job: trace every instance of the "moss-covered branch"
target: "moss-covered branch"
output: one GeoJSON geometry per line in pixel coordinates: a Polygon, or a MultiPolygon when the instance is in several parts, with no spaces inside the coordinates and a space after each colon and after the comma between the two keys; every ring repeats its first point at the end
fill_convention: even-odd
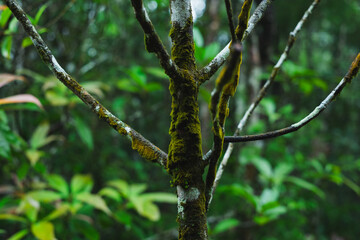
{"type": "Polygon", "coordinates": [[[234,95],[239,82],[240,67],[242,59],[240,41],[242,38],[248,23],[252,2],[252,0],[245,0],[238,18],[239,22],[234,34],[235,42],[232,42],[230,52],[230,58],[228,64],[223,69],[216,81],[216,85],[211,97],[210,110],[212,115],[213,123],[214,144],[209,159],[209,168],[206,180],[206,191],[207,209],[209,204],[211,201],[211,193],[216,174],[216,170],[217,164],[222,152],[224,140],[224,131],[225,121],[229,113],[228,104],[230,98],[234,95]]]}
{"type": "Polygon", "coordinates": [[[14,0],[3,0],[7,5],[14,15],[22,25],[27,33],[30,37],[40,56],[43,61],[53,73],[56,77],[59,80],[76,95],[96,113],[98,117],[107,123],[119,133],[125,136],[131,141],[133,149],[139,152],[140,155],[149,161],[158,163],[165,167],[167,159],[167,154],[162,151],[140,134],[116,117],[101,104],[91,95],[74,79],[60,66],[48,47],[36,30],[20,6],[14,0]]]}
{"type": "Polygon", "coordinates": [[[140,24],[144,32],[145,36],[145,46],[147,51],[151,53],[155,53],[159,59],[161,65],[165,72],[170,78],[174,78],[178,76],[178,68],[175,63],[171,60],[170,56],[166,50],[152,23],[145,8],[144,8],[142,0],[131,0],[135,13],[136,18],[140,24]]]}
{"type": "MultiPolygon", "coordinates": [[[[216,57],[206,66],[200,70],[201,79],[201,83],[202,83],[210,79],[216,72],[224,63],[229,55],[230,51],[229,47],[230,43],[224,47],[222,51],[218,53],[216,57]]],[[[257,7],[254,12],[250,18],[248,22],[248,26],[244,32],[244,35],[242,36],[242,40],[243,42],[252,31],[257,23],[261,20],[265,12],[268,7],[273,1],[274,0],[263,0],[257,7]]]]}
{"type": "MultiPolygon", "coordinates": [[[[319,0],[315,0],[309,7],[305,12],[303,16],[296,26],[292,32],[290,32],[289,37],[287,44],[284,49],[284,51],[278,61],[273,68],[273,69],[269,78],[263,86],[259,92],[255,100],[249,107],[243,117],[240,121],[234,134],[234,136],[239,136],[239,135],[247,123],[251,116],[254,111],[260,102],[264,97],[268,89],[271,85],[275,79],[275,78],[283,63],[287,58],[299,32],[302,30],[303,25],[319,2],[319,0]]],[[[216,176],[212,190],[212,196],[221,178],[228,161],[232,153],[234,146],[230,141],[226,150],[218,170],[216,176]]]]}

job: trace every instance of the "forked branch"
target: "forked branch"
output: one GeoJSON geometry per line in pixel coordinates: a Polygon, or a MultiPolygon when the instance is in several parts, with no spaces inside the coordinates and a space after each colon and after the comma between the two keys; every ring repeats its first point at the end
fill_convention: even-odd
{"type": "MultiPolygon", "coordinates": [[[[273,68],[273,69],[269,78],[263,86],[259,92],[255,100],[249,107],[243,117],[239,123],[235,132],[233,136],[238,136],[245,126],[249,120],[252,114],[260,102],[264,97],[268,89],[275,79],[276,76],[282,65],[287,58],[299,32],[302,29],[303,25],[319,2],[319,0],[315,0],[309,7],[305,12],[303,16],[296,26],[292,32],[290,32],[288,41],[285,47],[284,51],[278,61],[273,68]]],[[[212,196],[221,178],[228,161],[232,153],[234,147],[233,143],[230,142],[226,150],[218,170],[216,176],[212,190],[212,196]]]]}
{"type": "Polygon", "coordinates": [[[14,15],[22,25],[26,32],[30,37],[42,60],[59,80],[76,95],[96,113],[98,117],[107,123],[119,133],[125,136],[131,141],[133,149],[139,152],[140,155],[149,161],[158,163],[163,166],[166,166],[167,154],[165,153],[133,129],[116,117],[101,104],[91,95],[74,79],[60,66],[50,50],[28,18],[22,8],[13,0],[4,0],[4,1],[14,15]]]}
{"type": "Polygon", "coordinates": [[[166,50],[152,23],[144,6],[142,0],[131,0],[135,13],[136,18],[140,24],[144,32],[145,36],[145,46],[147,51],[151,53],[155,53],[159,60],[162,67],[167,75],[171,78],[175,78],[178,74],[178,68],[174,62],[172,61],[170,56],[166,50]]]}
{"type": "MultiPolygon", "coordinates": [[[[200,70],[200,74],[202,75],[202,82],[209,80],[224,63],[229,55],[230,51],[229,47],[230,43],[224,47],[222,51],[218,53],[216,57],[206,66],[200,70]]],[[[264,14],[264,13],[268,7],[273,1],[274,0],[263,0],[257,7],[252,15],[249,20],[248,25],[242,37],[241,41],[245,40],[250,33],[251,33],[255,26],[262,18],[264,14]]]]}

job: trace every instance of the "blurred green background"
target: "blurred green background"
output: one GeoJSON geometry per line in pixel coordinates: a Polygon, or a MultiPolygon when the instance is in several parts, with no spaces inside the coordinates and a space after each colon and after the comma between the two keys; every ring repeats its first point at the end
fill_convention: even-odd
{"type": "MultiPolygon", "coordinates": [[[[159,167],[146,162],[132,149],[129,142],[101,121],[79,100],[56,79],[41,61],[22,28],[0,0],[0,239],[91,239],[176,239],[176,194],[166,173],[159,167]],[[5,104],[2,100],[14,97],[23,103],[5,104]]],[[[253,143],[237,144],[214,198],[208,216],[210,239],[252,239],[273,240],[277,239],[338,240],[358,239],[360,235],[359,177],[360,167],[360,113],[359,77],[357,77],[319,117],[301,130],[283,137],[253,143]]],[[[130,1],[120,0],[67,1],[43,0],[23,0],[21,4],[64,69],[116,115],[166,152],[169,143],[170,103],[167,77],[159,66],[156,56],[145,51],[143,33],[134,16],[130,1]]],[[[360,4],[358,0],[323,0],[304,26],[289,56],[271,89],[254,114],[244,134],[259,133],[288,126],[304,117],[327,96],[345,74],[359,50],[360,37],[360,4]]],[[[244,43],[244,53],[239,86],[236,96],[231,100],[229,119],[226,128],[227,135],[232,135],[239,121],[283,51],[289,35],[312,1],[278,1],[268,9],[264,18],[244,43]]],[[[230,40],[224,2],[219,0],[193,0],[195,23],[194,34],[198,67],[205,66],[230,40]]],[[[170,50],[170,18],[168,0],[145,0],[145,6],[165,46],[170,50]]],[[[201,88],[199,99],[204,152],[210,149],[212,143],[211,124],[208,104],[214,83],[213,79],[201,88]]],[[[235,14],[240,11],[242,0],[232,1],[235,14]]]]}

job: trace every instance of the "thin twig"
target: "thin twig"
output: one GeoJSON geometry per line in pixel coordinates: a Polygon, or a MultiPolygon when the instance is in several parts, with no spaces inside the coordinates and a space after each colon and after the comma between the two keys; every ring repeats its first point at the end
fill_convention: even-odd
{"type": "MultiPolygon", "coordinates": [[[[200,70],[200,74],[202,75],[202,79],[201,83],[202,83],[210,79],[216,72],[224,63],[229,55],[230,51],[229,47],[231,43],[228,43],[223,49],[222,51],[218,53],[216,57],[206,66],[200,70]]],[[[242,36],[242,40],[243,42],[252,31],[257,23],[260,21],[269,5],[274,1],[272,0],[263,0],[257,7],[252,15],[249,20],[247,29],[246,29],[243,38],[242,36]]]]}
{"type": "Polygon", "coordinates": [[[224,142],[247,142],[251,141],[262,140],[275,137],[280,136],[296,131],[306,125],[311,121],[317,117],[321,112],[325,110],[330,103],[338,96],[346,85],[346,84],[350,83],[352,79],[356,76],[360,67],[360,52],[353,62],[348,72],[345,76],[330,94],[309,114],[304,118],[298,122],[291,125],[291,126],[281,129],[261,134],[240,136],[231,136],[225,137],[224,142]]]}
{"type": "Polygon", "coordinates": [[[3,0],[21,24],[26,32],[30,37],[42,60],[59,80],[76,95],[96,113],[98,117],[107,123],[119,133],[125,136],[131,141],[133,149],[138,151],[141,156],[150,161],[158,163],[163,166],[166,166],[167,154],[162,151],[157,147],[133,129],[116,117],[102,105],[91,95],[74,79],[60,66],[50,50],[28,18],[22,8],[13,0],[3,0]]]}
{"type": "Polygon", "coordinates": [[[159,58],[160,64],[165,71],[165,73],[171,78],[176,78],[179,74],[178,68],[174,62],[172,61],[170,56],[164,46],[153,25],[143,4],[142,0],[131,0],[135,13],[136,18],[140,24],[144,32],[145,36],[145,46],[147,51],[151,53],[155,53],[158,58],[159,58]]]}
{"type": "Polygon", "coordinates": [[[225,3],[227,12],[228,22],[233,43],[236,39],[235,30],[233,19],[233,11],[232,7],[231,2],[230,0],[225,0],[225,3]]]}
{"type": "MultiPolygon", "coordinates": [[[[290,32],[288,41],[284,51],[278,61],[273,68],[273,69],[269,78],[259,92],[255,100],[249,107],[243,117],[239,123],[235,132],[233,136],[239,136],[240,132],[242,131],[244,127],[247,123],[255,109],[264,97],[268,89],[274,80],[277,74],[283,63],[287,58],[290,51],[296,39],[296,37],[300,30],[302,29],[303,25],[319,2],[319,0],[315,0],[309,7],[305,12],[303,16],[298,23],[292,32],[290,32]]],[[[213,195],[219,182],[221,178],[228,161],[232,153],[234,146],[232,142],[230,142],[224,155],[218,170],[214,183],[212,191],[212,195],[213,195]]],[[[244,35],[248,36],[249,32],[245,32],[244,35]]]]}

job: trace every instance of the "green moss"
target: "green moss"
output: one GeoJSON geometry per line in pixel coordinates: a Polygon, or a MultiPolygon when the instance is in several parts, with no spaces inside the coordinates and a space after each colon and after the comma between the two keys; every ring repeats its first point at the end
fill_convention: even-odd
{"type": "Polygon", "coordinates": [[[184,27],[182,28],[179,26],[173,26],[170,31],[170,35],[173,44],[171,54],[174,61],[178,66],[179,68],[187,70],[195,70],[196,66],[194,54],[195,48],[193,38],[193,32],[192,26],[193,24],[191,16],[187,21],[184,27]]]}

